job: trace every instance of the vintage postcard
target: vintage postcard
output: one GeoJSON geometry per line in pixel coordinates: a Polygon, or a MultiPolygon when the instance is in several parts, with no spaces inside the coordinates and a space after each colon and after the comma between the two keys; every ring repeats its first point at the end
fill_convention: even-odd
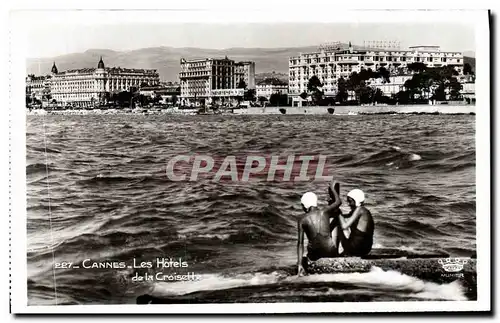
{"type": "Polygon", "coordinates": [[[314,8],[192,10],[15,10],[10,13],[11,135],[11,304],[13,313],[285,313],[490,311],[490,184],[489,13],[485,10],[421,10],[339,11],[332,7],[314,8]]]}

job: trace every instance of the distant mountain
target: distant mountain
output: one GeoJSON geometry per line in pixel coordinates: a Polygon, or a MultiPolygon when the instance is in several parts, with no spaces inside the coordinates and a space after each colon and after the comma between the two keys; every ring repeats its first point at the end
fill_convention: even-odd
{"type": "Polygon", "coordinates": [[[288,83],[288,72],[284,73],[277,73],[274,71],[272,72],[268,72],[256,73],[255,78],[256,83],[268,78],[276,78],[280,80],[288,83]]]}
{"type": "MultiPolygon", "coordinates": [[[[49,74],[54,61],[60,71],[88,67],[96,67],[101,55],[106,66],[112,67],[145,68],[158,70],[161,79],[165,81],[177,81],[180,69],[180,61],[182,57],[188,59],[215,57],[222,58],[226,56],[237,61],[256,61],[256,74],[267,73],[262,77],[277,77],[287,81],[289,57],[298,55],[302,53],[313,52],[318,50],[317,46],[277,48],[232,48],[219,50],[187,47],[183,48],[176,48],[163,46],[126,51],[116,51],[105,49],[90,49],[82,53],[69,54],[50,58],[32,58],[27,60],[27,74],[49,74]],[[272,72],[285,75],[268,76],[272,72]]],[[[357,45],[352,47],[359,48],[357,45]]]]}
{"type": "Polygon", "coordinates": [[[288,74],[288,60],[290,56],[295,56],[302,52],[310,52],[318,50],[314,45],[307,47],[285,48],[232,48],[220,50],[213,49],[158,47],[126,51],[117,51],[101,49],[91,49],[81,53],[70,54],[49,58],[33,58],[27,60],[27,74],[49,74],[54,61],[60,71],[88,67],[96,67],[101,55],[106,66],[137,68],[149,68],[159,70],[161,80],[172,81],[177,80],[180,69],[180,58],[190,59],[211,57],[216,58],[222,58],[226,56],[237,61],[256,61],[256,73],[276,71],[274,72],[288,74]]]}

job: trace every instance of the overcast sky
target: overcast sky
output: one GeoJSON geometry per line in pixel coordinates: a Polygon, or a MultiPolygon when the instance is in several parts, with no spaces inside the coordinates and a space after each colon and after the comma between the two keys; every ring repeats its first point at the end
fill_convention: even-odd
{"type": "Polygon", "coordinates": [[[187,24],[135,25],[131,24],[115,25],[41,25],[33,24],[28,33],[27,42],[29,57],[49,57],[72,53],[82,52],[88,49],[96,49],[129,50],[148,47],[166,46],[175,47],[194,47],[220,49],[234,47],[291,47],[317,45],[324,42],[337,41],[345,42],[352,41],[353,44],[362,45],[364,40],[400,40],[402,48],[417,45],[440,45],[442,50],[455,51],[475,51],[474,29],[471,25],[461,24],[366,24],[325,24],[308,23],[254,24],[187,24]]]}

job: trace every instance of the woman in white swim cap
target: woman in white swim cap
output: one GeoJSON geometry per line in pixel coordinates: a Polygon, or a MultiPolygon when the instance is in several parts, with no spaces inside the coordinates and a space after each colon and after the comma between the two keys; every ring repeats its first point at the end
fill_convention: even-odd
{"type": "Polygon", "coordinates": [[[347,195],[347,199],[352,209],[351,203],[352,205],[353,203],[355,207],[360,206],[361,206],[365,199],[365,196],[363,191],[359,189],[352,189],[347,195]]]}
{"type": "Polygon", "coordinates": [[[359,189],[352,189],[347,195],[347,200],[351,210],[348,214],[339,216],[340,225],[342,230],[339,230],[339,237],[343,250],[340,255],[349,256],[363,256],[368,254],[371,250],[373,242],[374,226],[373,218],[369,210],[364,205],[365,199],[365,195],[363,191],[359,189]],[[350,230],[350,234],[347,238],[344,230],[350,230]]]}

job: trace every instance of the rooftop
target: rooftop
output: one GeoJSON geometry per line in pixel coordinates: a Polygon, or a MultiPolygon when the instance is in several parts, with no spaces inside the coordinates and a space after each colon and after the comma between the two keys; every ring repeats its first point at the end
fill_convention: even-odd
{"type": "Polygon", "coordinates": [[[157,74],[157,70],[155,69],[141,69],[131,68],[113,67],[109,68],[109,67],[105,69],[107,72],[116,72],[135,73],[155,74],[157,74]]]}
{"type": "Polygon", "coordinates": [[[30,74],[29,73],[28,78],[33,81],[39,80],[43,80],[51,78],[51,76],[50,75],[44,76],[45,75],[37,76],[33,75],[35,74],[30,74]]]}
{"type": "Polygon", "coordinates": [[[418,45],[416,46],[409,46],[409,48],[413,48],[424,47],[429,47],[438,48],[441,46],[437,45],[418,45]]]}
{"type": "Polygon", "coordinates": [[[240,61],[238,62],[225,56],[226,57],[217,57],[197,58],[189,59],[181,58],[180,60],[181,64],[184,63],[194,63],[210,61],[224,61],[233,62],[236,64],[243,64],[241,65],[253,64],[256,62],[252,61],[240,61]]]}
{"type": "Polygon", "coordinates": [[[70,73],[92,73],[94,72],[96,68],[83,68],[81,69],[73,69],[64,71],[57,73],[58,75],[70,73]]]}
{"type": "MultiPolygon", "coordinates": [[[[153,74],[157,74],[157,70],[153,69],[137,69],[133,68],[111,67],[107,67],[106,66],[105,71],[109,73],[132,73],[153,74]]],[[[64,71],[57,73],[57,75],[61,75],[73,73],[94,73],[96,70],[96,68],[83,68],[79,69],[73,69],[64,71]]]]}
{"type": "MultiPolygon", "coordinates": [[[[390,48],[374,48],[358,46],[352,50],[352,54],[355,55],[362,54],[368,52],[388,52],[413,53],[420,49],[426,48],[430,51],[442,53],[463,54],[458,51],[442,51],[438,45],[419,45],[417,46],[409,46],[408,49],[390,48]]],[[[345,47],[339,47],[337,48],[324,49],[319,51],[304,53],[299,53],[299,55],[290,57],[289,59],[298,59],[305,56],[321,55],[325,53],[334,53],[338,55],[344,55],[349,54],[345,47]]]]}

